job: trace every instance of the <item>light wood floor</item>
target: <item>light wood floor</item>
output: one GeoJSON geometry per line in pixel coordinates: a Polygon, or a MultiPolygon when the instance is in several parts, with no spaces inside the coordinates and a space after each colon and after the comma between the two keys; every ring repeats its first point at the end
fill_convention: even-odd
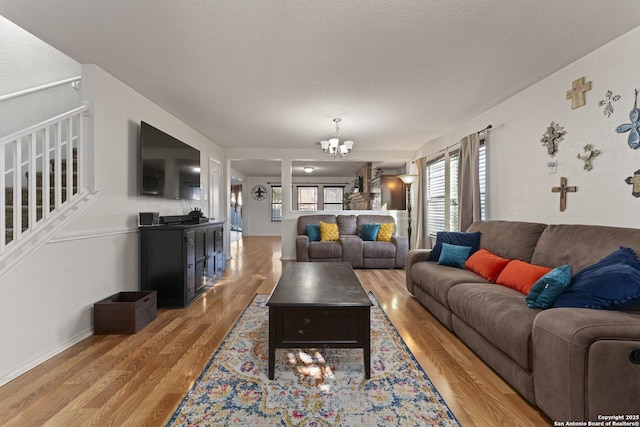
{"type": "MultiPolygon", "coordinates": [[[[135,335],[92,336],[0,388],[0,426],[160,426],[167,422],[241,312],[256,293],[269,294],[281,274],[280,239],[273,237],[250,237],[231,244],[231,257],[224,279],[186,309],[159,309],[157,319],[135,335]]],[[[373,291],[385,311],[454,414],[463,426],[530,426],[549,425],[549,420],[526,402],[410,296],[405,287],[404,270],[356,270],[365,289],[373,291]]]]}

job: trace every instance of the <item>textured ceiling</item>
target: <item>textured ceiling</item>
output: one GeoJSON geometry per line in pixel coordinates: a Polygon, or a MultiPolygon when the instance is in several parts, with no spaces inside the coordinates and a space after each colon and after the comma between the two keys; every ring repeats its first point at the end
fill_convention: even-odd
{"type": "Polygon", "coordinates": [[[380,149],[394,147],[410,150],[419,148],[427,141],[463,123],[640,24],[640,0],[493,0],[399,1],[361,0],[339,1],[304,0],[188,1],[166,0],[0,0],[0,13],[79,62],[96,64],[224,148],[313,148],[316,141],[334,134],[332,118],[342,117],[341,136],[356,140],[356,149],[380,149]]]}

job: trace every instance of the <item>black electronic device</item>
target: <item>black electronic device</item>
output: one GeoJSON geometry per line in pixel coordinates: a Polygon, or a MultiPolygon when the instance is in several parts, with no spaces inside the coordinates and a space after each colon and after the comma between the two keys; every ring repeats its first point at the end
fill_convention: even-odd
{"type": "Polygon", "coordinates": [[[140,127],[140,144],[141,152],[140,156],[141,194],[145,195],[175,199],[200,200],[201,196],[200,175],[200,151],[154,127],[143,121],[140,127]]]}
{"type": "Polygon", "coordinates": [[[139,215],[139,224],[142,226],[152,226],[159,225],[159,213],[157,212],[140,212],[139,215]]]}
{"type": "Polygon", "coordinates": [[[192,223],[194,218],[189,215],[169,215],[167,216],[161,216],[160,219],[160,223],[163,224],[185,224],[192,223]]]}
{"type": "Polygon", "coordinates": [[[188,215],[192,217],[204,218],[204,215],[200,208],[196,207],[188,214],[188,215]]]}

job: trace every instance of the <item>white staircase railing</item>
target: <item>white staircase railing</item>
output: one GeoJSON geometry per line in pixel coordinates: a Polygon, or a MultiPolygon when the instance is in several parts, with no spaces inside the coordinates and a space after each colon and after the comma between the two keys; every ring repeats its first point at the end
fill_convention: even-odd
{"type": "Polygon", "coordinates": [[[85,105],[8,136],[0,138],[0,207],[3,217],[0,221],[0,256],[13,246],[18,244],[30,234],[34,232],[50,218],[79,196],[83,188],[83,151],[84,147],[82,114],[89,108],[85,105]]]}

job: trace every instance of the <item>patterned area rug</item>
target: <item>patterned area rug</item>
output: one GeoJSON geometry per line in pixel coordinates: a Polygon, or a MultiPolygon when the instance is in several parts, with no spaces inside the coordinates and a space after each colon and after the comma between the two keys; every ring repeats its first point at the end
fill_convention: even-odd
{"type": "Polygon", "coordinates": [[[407,347],[372,294],[369,294],[374,304],[371,310],[371,380],[364,380],[362,349],[277,349],[276,354],[275,380],[268,380],[268,309],[265,304],[269,296],[257,295],[244,311],[172,417],[167,426],[454,426],[459,426],[457,421],[407,347]]]}

